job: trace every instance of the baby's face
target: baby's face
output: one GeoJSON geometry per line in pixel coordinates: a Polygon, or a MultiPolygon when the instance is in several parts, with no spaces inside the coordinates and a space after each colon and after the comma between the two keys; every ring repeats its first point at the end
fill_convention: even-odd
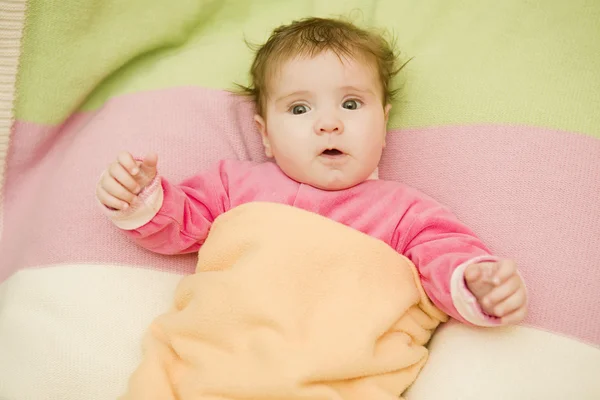
{"type": "Polygon", "coordinates": [[[282,65],[278,72],[271,80],[264,109],[267,118],[256,117],[268,157],[273,157],[284,173],[294,180],[325,190],[339,190],[351,187],[366,180],[376,171],[385,143],[387,118],[390,106],[384,106],[382,100],[382,90],[376,70],[367,63],[349,59],[342,61],[332,52],[324,52],[313,58],[299,58],[288,61],[282,65]]]}

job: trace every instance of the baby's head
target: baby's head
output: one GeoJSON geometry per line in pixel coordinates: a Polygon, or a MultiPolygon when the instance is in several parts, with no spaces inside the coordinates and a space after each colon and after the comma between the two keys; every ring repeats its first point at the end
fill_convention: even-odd
{"type": "Polygon", "coordinates": [[[285,174],[295,180],[325,190],[339,190],[351,187],[375,176],[385,143],[387,122],[394,92],[390,87],[392,78],[398,71],[397,58],[391,46],[381,35],[361,29],[348,22],[331,19],[309,18],[276,28],[265,44],[258,49],[251,70],[251,85],[244,90],[253,97],[257,105],[256,121],[264,144],[266,155],[273,158],[285,174]]]}

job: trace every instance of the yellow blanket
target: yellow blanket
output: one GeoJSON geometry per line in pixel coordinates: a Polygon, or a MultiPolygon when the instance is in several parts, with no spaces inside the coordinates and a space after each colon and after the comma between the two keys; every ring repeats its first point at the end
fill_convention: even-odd
{"type": "Polygon", "coordinates": [[[148,400],[209,400],[250,399],[257,400],[396,399],[415,379],[427,358],[426,344],[435,328],[448,317],[430,303],[422,290],[414,266],[385,243],[331,220],[293,207],[267,203],[251,203],[236,208],[217,218],[205,243],[199,253],[197,272],[184,278],[177,289],[172,309],[153,322],[145,339],[143,360],[131,378],[125,399],[148,400]]]}

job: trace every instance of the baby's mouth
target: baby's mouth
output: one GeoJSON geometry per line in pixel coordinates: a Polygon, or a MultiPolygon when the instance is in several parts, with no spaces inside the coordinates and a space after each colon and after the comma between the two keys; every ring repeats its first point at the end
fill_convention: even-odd
{"type": "Polygon", "coordinates": [[[345,154],[341,151],[337,149],[326,149],[321,153],[322,155],[331,156],[337,156],[345,154]]]}

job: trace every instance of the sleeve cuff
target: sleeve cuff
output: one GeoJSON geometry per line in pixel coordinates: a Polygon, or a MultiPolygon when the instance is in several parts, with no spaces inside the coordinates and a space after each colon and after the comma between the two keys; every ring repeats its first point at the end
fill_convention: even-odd
{"type": "Polygon", "coordinates": [[[455,269],[451,278],[451,293],[453,304],[460,315],[467,321],[472,324],[478,326],[487,327],[500,326],[501,322],[500,318],[488,315],[482,310],[475,297],[466,286],[464,275],[467,266],[475,263],[484,262],[495,262],[500,260],[492,256],[481,256],[468,260],[455,269]]]}
{"type": "Polygon", "coordinates": [[[118,228],[125,230],[134,230],[150,222],[156,215],[162,206],[164,198],[164,193],[161,183],[161,179],[158,174],[150,184],[139,193],[135,201],[131,204],[129,208],[125,210],[112,210],[102,205],[101,206],[104,212],[118,228]]]}

